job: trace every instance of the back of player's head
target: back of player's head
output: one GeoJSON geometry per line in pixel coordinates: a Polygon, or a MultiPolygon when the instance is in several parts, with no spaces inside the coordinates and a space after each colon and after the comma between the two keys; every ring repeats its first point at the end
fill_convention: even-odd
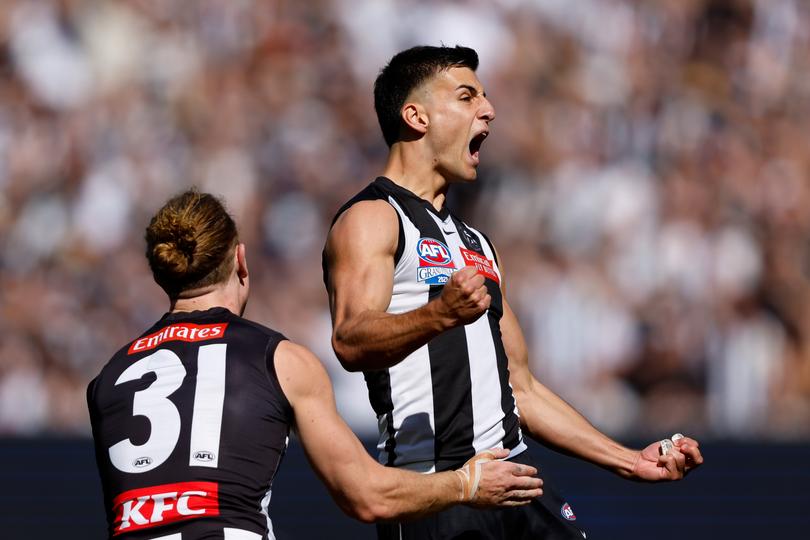
{"type": "Polygon", "coordinates": [[[411,92],[439,72],[455,67],[466,67],[474,71],[478,68],[478,56],[475,50],[457,45],[456,47],[417,46],[403,51],[395,55],[379,74],[374,84],[374,104],[378,119],[385,141],[389,147],[399,140],[402,121],[400,116],[401,110],[411,92]]]}
{"type": "Polygon", "coordinates": [[[177,297],[183,292],[219,283],[226,280],[233,268],[233,253],[238,241],[236,225],[220,201],[216,197],[192,189],[173,197],[155,214],[146,230],[146,255],[155,280],[170,297],[177,297]]]}

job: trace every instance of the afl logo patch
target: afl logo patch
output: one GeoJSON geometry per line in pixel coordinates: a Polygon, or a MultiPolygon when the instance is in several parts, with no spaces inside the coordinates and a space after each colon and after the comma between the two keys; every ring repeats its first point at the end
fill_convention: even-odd
{"type": "Polygon", "coordinates": [[[133,466],[137,468],[142,468],[148,466],[153,462],[152,458],[145,456],[144,457],[140,457],[134,460],[133,462],[133,466]]]}
{"type": "Polygon", "coordinates": [[[207,451],[198,451],[194,453],[193,458],[198,461],[207,462],[213,461],[215,456],[213,452],[207,451]]]}
{"type": "Polygon", "coordinates": [[[571,507],[568,503],[564,503],[561,508],[561,514],[566,520],[571,521],[575,521],[576,517],[571,507]]]}
{"type": "Polygon", "coordinates": [[[420,238],[417,244],[417,254],[421,260],[429,265],[438,266],[449,266],[452,262],[452,257],[447,246],[441,242],[432,238],[420,238]]]}

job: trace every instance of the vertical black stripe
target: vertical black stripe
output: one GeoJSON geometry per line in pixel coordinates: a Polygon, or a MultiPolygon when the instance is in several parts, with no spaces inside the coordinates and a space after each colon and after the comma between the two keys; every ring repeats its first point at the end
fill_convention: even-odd
{"type": "MultiPolygon", "coordinates": [[[[502,425],[505,433],[503,443],[505,448],[512,449],[520,443],[519,418],[514,412],[515,402],[509,382],[508,357],[505,352],[500,327],[500,320],[503,314],[503,298],[500,285],[487,278],[486,282],[488,291],[493,300],[488,315],[488,320],[494,343],[499,380],[501,391],[501,406],[503,413],[502,425]]],[[[487,256],[481,245],[481,239],[475,232],[467,228],[465,224],[453,216],[453,220],[461,236],[462,241],[466,247],[486,257],[487,256]]],[[[490,247],[494,255],[495,251],[494,247],[487,237],[482,234],[483,239],[490,247]]]]}
{"type": "Polygon", "coordinates": [[[393,409],[392,392],[390,382],[390,370],[386,370],[367,371],[363,373],[366,381],[369,393],[369,400],[373,409],[378,417],[385,414],[386,420],[386,429],[387,437],[384,446],[384,450],[389,454],[385,465],[393,466],[396,458],[396,443],[393,416],[393,409]]]}
{"type": "MultiPolygon", "coordinates": [[[[434,451],[437,470],[452,467],[474,455],[474,430],[470,367],[467,341],[464,327],[457,327],[443,333],[428,342],[434,409],[434,451]]],[[[404,209],[422,237],[429,237],[440,241],[446,245],[447,240],[431,215],[431,210],[426,207],[428,203],[419,199],[409,197],[402,201],[404,209]]],[[[429,292],[429,301],[437,298],[442,293],[443,285],[431,285],[429,292]]]]}
{"type": "Polygon", "coordinates": [[[505,433],[503,443],[505,448],[512,449],[520,443],[519,418],[514,412],[515,402],[509,380],[508,360],[501,337],[500,323],[490,316],[489,322],[492,335],[497,337],[494,340],[499,378],[501,390],[501,406],[504,416],[502,424],[505,433]]]}

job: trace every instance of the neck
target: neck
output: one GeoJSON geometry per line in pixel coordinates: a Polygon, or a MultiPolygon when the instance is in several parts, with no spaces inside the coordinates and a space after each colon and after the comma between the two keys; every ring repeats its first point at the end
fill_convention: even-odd
{"type": "Polygon", "coordinates": [[[217,307],[222,307],[227,309],[237,315],[241,313],[241,308],[235,295],[230,292],[226,286],[221,285],[212,287],[183,292],[181,297],[171,298],[170,312],[174,313],[179,312],[203,311],[217,307]]]}
{"type": "Polygon", "coordinates": [[[389,153],[383,175],[432,204],[436,210],[441,210],[445,202],[449,182],[435,168],[436,161],[434,157],[426,152],[424,146],[415,142],[399,142],[394,144],[389,153]]]}

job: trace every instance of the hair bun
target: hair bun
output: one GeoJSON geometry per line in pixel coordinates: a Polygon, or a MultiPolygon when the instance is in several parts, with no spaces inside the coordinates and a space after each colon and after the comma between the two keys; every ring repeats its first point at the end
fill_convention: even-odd
{"type": "Polygon", "coordinates": [[[193,259],[194,253],[197,246],[197,242],[195,238],[190,234],[187,233],[178,237],[175,242],[178,250],[189,259],[193,259]]]}
{"type": "Polygon", "coordinates": [[[237,243],[237,233],[235,224],[220,201],[210,194],[197,192],[193,189],[173,197],[155,214],[146,230],[147,256],[156,281],[171,297],[184,290],[194,289],[220,282],[227,278],[233,266],[231,255],[237,243]]]}
{"type": "Polygon", "coordinates": [[[191,270],[195,257],[195,251],[197,247],[197,242],[193,228],[183,223],[176,216],[172,216],[162,228],[161,241],[154,246],[153,253],[160,267],[177,277],[183,276],[191,270]]]}

